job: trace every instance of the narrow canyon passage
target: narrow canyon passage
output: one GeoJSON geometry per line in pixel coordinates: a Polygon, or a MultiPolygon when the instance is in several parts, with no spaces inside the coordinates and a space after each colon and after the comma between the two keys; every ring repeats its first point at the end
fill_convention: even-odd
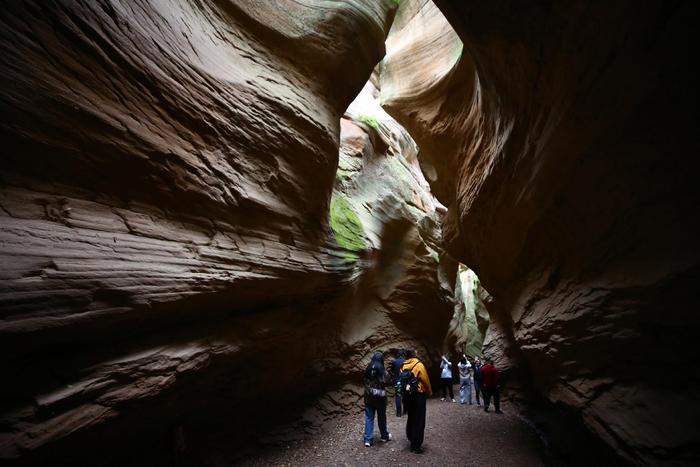
{"type": "Polygon", "coordinates": [[[20,0],[0,8],[0,363],[0,462],[9,465],[69,465],[398,464],[414,462],[403,439],[400,420],[388,415],[396,440],[369,450],[362,445],[363,374],[374,351],[384,351],[387,363],[402,349],[417,349],[437,390],[442,354],[456,361],[462,353],[492,359],[501,372],[506,414],[499,419],[457,404],[429,400],[425,464],[447,465],[596,465],[682,466],[700,463],[700,386],[696,372],[700,258],[700,193],[694,171],[699,145],[697,75],[691,65],[700,10],[698,2],[484,2],[468,0],[224,0],[20,0]],[[499,457],[473,458],[482,444],[499,457]]]}

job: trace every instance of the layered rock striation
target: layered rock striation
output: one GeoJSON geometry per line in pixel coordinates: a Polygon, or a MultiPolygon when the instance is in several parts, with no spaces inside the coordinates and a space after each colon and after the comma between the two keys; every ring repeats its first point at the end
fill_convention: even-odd
{"type": "Polygon", "coordinates": [[[166,464],[174,460],[207,463],[217,456],[230,456],[230,439],[248,440],[255,423],[357,379],[367,351],[397,345],[438,346],[447,327],[452,289],[438,287],[439,230],[435,203],[415,166],[415,146],[403,130],[383,131],[341,116],[384,53],[383,43],[396,7],[395,2],[165,2],[106,0],[90,2],[25,2],[8,4],[0,14],[0,132],[3,142],[0,178],[0,336],[3,374],[0,457],[28,464],[50,460],[72,464],[166,464]],[[359,179],[352,174],[333,192],[339,151],[356,162],[359,179]],[[407,250],[396,250],[394,240],[407,250]]]}
{"type": "Polygon", "coordinates": [[[347,230],[355,230],[355,244],[366,244],[370,252],[360,274],[354,306],[361,315],[352,314],[342,330],[344,339],[349,342],[360,341],[371,335],[386,347],[401,348],[418,347],[424,356],[436,356],[440,349],[435,345],[444,337],[451,314],[454,284],[449,281],[454,264],[448,260],[440,261],[443,254],[440,221],[444,208],[433,196],[416,160],[418,149],[408,132],[379,107],[377,89],[371,80],[350,106],[341,123],[341,148],[335,188],[331,204],[331,223],[336,237],[346,235],[347,230]],[[355,217],[353,227],[341,230],[333,225],[341,209],[355,217]]]}
{"type": "Polygon", "coordinates": [[[698,298],[695,285],[700,264],[698,194],[690,157],[698,151],[696,79],[688,64],[698,7],[692,2],[592,5],[585,2],[530,5],[436,0],[445,18],[427,1],[403,1],[388,40],[381,81],[383,107],[409,130],[421,148],[420,158],[437,196],[450,209],[442,228],[452,254],[475,271],[493,298],[486,347],[506,365],[518,366],[535,395],[569,413],[572,420],[603,441],[621,459],[640,465],[691,464],[698,459],[700,405],[695,374],[697,315],[692,311],[698,298]],[[448,20],[457,33],[448,31],[448,20]]]}

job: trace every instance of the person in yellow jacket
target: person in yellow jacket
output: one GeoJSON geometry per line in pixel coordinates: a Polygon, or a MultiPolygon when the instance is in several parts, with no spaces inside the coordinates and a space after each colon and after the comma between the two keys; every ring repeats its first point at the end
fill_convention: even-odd
{"type": "Polygon", "coordinates": [[[425,424],[426,418],[426,406],[427,398],[432,396],[432,390],[427,370],[423,363],[419,359],[415,350],[409,350],[407,353],[408,358],[401,367],[401,371],[410,370],[415,376],[418,381],[418,392],[405,398],[404,405],[406,407],[408,414],[406,426],[406,435],[410,443],[411,451],[418,454],[423,453],[422,445],[424,437],[425,424]]]}

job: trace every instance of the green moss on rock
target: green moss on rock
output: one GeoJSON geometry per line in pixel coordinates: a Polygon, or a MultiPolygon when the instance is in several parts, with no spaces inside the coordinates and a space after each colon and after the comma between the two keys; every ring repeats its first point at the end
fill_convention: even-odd
{"type": "Polygon", "coordinates": [[[379,128],[379,123],[376,117],[368,115],[359,115],[358,120],[365,123],[370,126],[376,130],[380,129],[379,128]]]}
{"type": "Polygon", "coordinates": [[[341,182],[349,180],[351,177],[351,172],[339,168],[336,172],[336,181],[341,182]]]}
{"type": "Polygon", "coordinates": [[[367,242],[365,238],[363,226],[359,218],[347,199],[341,195],[333,196],[331,201],[330,218],[331,227],[335,235],[338,244],[344,248],[354,251],[360,251],[366,248],[367,242]]]}

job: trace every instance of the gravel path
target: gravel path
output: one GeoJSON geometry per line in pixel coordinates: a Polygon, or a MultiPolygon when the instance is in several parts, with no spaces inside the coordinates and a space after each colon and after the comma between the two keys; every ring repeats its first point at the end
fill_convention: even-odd
{"type": "Polygon", "coordinates": [[[481,406],[446,402],[434,398],[428,401],[424,453],[420,455],[411,452],[405,436],[405,417],[397,418],[393,410],[393,399],[390,398],[387,411],[388,427],[394,439],[387,443],[380,443],[375,420],[375,444],[368,448],[363,445],[364,414],[360,413],[339,418],[325,430],[314,437],[293,442],[287,446],[267,450],[243,461],[238,465],[251,466],[399,466],[403,465],[531,467],[544,466],[538,447],[539,443],[531,429],[516,415],[508,412],[510,407],[506,405],[502,408],[506,414],[485,413],[481,406]]]}

